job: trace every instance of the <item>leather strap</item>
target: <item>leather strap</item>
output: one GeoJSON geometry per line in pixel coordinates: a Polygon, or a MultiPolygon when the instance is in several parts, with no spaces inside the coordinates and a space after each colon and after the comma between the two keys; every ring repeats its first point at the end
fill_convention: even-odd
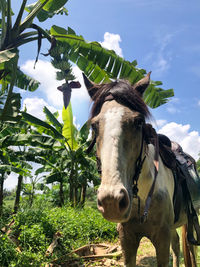
{"type": "Polygon", "coordinates": [[[154,141],[155,148],[154,161],[154,179],[151,187],[145,202],[145,205],[143,215],[141,218],[141,223],[143,223],[147,220],[148,212],[151,203],[153,192],[154,194],[155,185],[158,173],[159,167],[159,150],[158,137],[156,134],[154,141]]]}
{"type": "MultiPolygon", "coordinates": [[[[190,193],[188,188],[186,178],[185,179],[182,186],[185,192],[186,205],[186,209],[188,221],[188,227],[187,236],[188,242],[192,244],[193,245],[200,245],[200,227],[197,214],[195,208],[194,208],[190,193]],[[195,240],[194,234],[194,230],[196,233],[196,238],[195,240]]],[[[179,164],[179,168],[180,168],[184,176],[186,177],[189,175],[187,167],[183,164],[184,165],[179,164]]]]}

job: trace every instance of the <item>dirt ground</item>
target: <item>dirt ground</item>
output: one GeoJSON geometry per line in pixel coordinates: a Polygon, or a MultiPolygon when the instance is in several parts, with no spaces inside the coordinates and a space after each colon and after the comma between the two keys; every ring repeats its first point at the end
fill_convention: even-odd
{"type": "MultiPolygon", "coordinates": [[[[148,239],[144,238],[143,238],[140,244],[137,257],[137,267],[155,267],[156,265],[155,250],[153,246],[149,241],[148,239]]],[[[115,244],[114,246],[110,246],[112,250],[112,247],[116,248],[114,251],[115,254],[116,252],[116,256],[109,258],[99,258],[101,259],[96,258],[88,260],[85,260],[83,265],[79,265],[80,267],[105,266],[110,266],[119,267],[124,266],[123,262],[123,258],[121,254],[120,244],[115,244]]],[[[96,249],[96,255],[103,255],[105,252],[104,248],[101,248],[101,247],[96,249]]]]}
{"type": "MultiPolygon", "coordinates": [[[[96,267],[104,266],[108,266],[119,267],[124,266],[123,262],[122,251],[121,253],[120,243],[114,244],[98,244],[87,246],[81,248],[76,252],[77,256],[83,259],[82,263],[79,261],[74,261],[69,264],[65,265],[66,264],[60,266],[64,267],[89,267],[98,266],[96,267]]],[[[147,238],[143,238],[140,243],[137,255],[137,267],[156,267],[156,256],[155,249],[151,243],[147,238]]],[[[184,267],[185,266],[183,262],[183,257],[181,257],[180,262],[180,267],[184,267]]],[[[169,266],[172,267],[172,255],[170,258],[170,262],[169,266]]],[[[197,267],[198,266],[199,261],[197,261],[197,267]]]]}

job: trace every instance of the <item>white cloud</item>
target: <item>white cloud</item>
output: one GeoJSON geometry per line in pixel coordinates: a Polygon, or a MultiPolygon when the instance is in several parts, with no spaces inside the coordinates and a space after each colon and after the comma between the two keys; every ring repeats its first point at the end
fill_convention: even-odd
{"type": "Polygon", "coordinates": [[[163,34],[163,29],[160,29],[158,33],[156,34],[154,38],[155,40],[155,50],[146,55],[144,61],[145,59],[146,64],[151,64],[152,66],[152,71],[154,74],[155,75],[160,76],[167,71],[170,67],[172,59],[171,50],[170,48],[169,50],[169,45],[170,45],[175,34],[176,33],[172,34],[172,33],[163,34]]]}
{"type": "Polygon", "coordinates": [[[198,102],[198,106],[200,106],[200,99],[198,102]]]}
{"type": "Polygon", "coordinates": [[[200,153],[200,133],[199,133],[196,131],[190,131],[190,126],[189,124],[185,125],[175,123],[174,121],[163,126],[158,132],[166,135],[173,141],[175,141],[179,143],[182,147],[184,151],[188,153],[197,160],[199,158],[198,154],[200,153]]]}
{"type": "Polygon", "coordinates": [[[62,95],[57,89],[58,86],[62,84],[62,82],[57,81],[56,78],[56,69],[52,66],[50,62],[41,60],[40,59],[36,65],[35,69],[33,68],[34,62],[34,60],[27,60],[24,65],[21,66],[22,70],[32,77],[39,81],[41,83],[40,88],[40,89],[46,96],[48,101],[51,105],[59,107],[63,105],[62,95]]]}
{"type": "Polygon", "coordinates": [[[166,124],[168,122],[166,120],[160,119],[159,120],[153,121],[150,123],[152,124],[154,128],[159,128],[166,124]]]}
{"type": "MultiPolygon", "coordinates": [[[[57,111],[57,110],[55,107],[51,106],[45,101],[41,98],[35,97],[31,98],[25,98],[23,102],[23,109],[24,109],[26,105],[27,112],[40,119],[43,120],[45,119],[45,115],[43,111],[44,106],[45,106],[53,113],[57,111]]],[[[62,120],[61,116],[62,112],[61,110],[58,110],[59,111],[59,120],[62,121],[62,120]]]]}
{"type": "Polygon", "coordinates": [[[103,47],[108,49],[113,50],[121,57],[123,57],[122,49],[120,47],[121,38],[119,34],[115,34],[107,32],[104,35],[104,41],[102,42],[100,42],[103,47]]]}
{"type": "Polygon", "coordinates": [[[4,184],[4,188],[9,189],[7,190],[12,190],[17,184],[18,181],[17,176],[16,174],[12,173],[11,173],[5,181],[4,184]]]}
{"type": "Polygon", "coordinates": [[[154,70],[157,74],[161,74],[167,71],[170,67],[170,63],[172,59],[170,55],[170,53],[168,49],[169,44],[170,44],[173,37],[173,34],[169,34],[169,33],[163,36],[161,35],[158,36],[157,43],[158,49],[156,53],[157,54],[157,58],[155,58],[155,62],[153,64],[154,70]]]}
{"type": "Polygon", "coordinates": [[[179,109],[178,109],[174,106],[170,106],[166,108],[168,112],[172,114],[179,113],[180,112],[179,109]]]}
{"type": "Polygon", "coordinates": [[[180,113],[179,105],[180,103],[180,99],[175,97],[171,99],[170,102],[167,103],[166,109],[169,113],[173,114],[180,113]]]}

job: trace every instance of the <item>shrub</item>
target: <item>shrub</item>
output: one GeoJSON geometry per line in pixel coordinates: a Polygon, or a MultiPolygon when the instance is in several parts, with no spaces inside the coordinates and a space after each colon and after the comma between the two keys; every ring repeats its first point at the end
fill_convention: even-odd
{"type": "Polygon", "coordinates": [[[52,261],[52,259],[58,258],[70,252],[71,250],[88,243],[100,242],[105,240],[112,241],[117,237],[116,225],[103,219],[97,210],[93,208],[75,209],[70,207],[56,208],[45,207],[44,203],[38,203],[31,208],[26,208],[18,213],[15,218],[15,224],[13,225],[12,232],[18,239],[22,253],[16,253],[15,246],[6,236],[0,242],[0,266],[42,266],[42,263],[52,261]],[[61,234],[61,238],[59,240],[58,245],[54,251],[53,256],[47,258],[45,255],[46,250],[51,243],[54,235],[58,230],[61,234]]]}

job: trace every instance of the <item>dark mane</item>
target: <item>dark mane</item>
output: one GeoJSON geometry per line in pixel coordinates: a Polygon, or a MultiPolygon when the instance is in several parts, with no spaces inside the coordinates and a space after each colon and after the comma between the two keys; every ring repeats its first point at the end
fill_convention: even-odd
{"type": "Polygon", "coordinates": [[[123,80],[119,80],[110,83],[99,85],[98,86],[97,91],[93,98],[94,101],[91,112],[91,116],[92,118],[96,116],[100,113],[103,103],[110,98],[125,106],[126,106],[132,110],[138,112],[146,118],[150,116],[150,113],[148,108],[144,101],[138,92],[135,90],[133,88],[128,81],[123,80]]]}

